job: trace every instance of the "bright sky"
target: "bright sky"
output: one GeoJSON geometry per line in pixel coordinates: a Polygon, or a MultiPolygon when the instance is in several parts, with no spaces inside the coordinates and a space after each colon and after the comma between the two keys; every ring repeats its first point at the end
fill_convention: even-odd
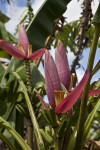
{"type": "MultiPolygon", "coordinates": [[[[4,13],[9,17],[12,19],[6,24],[6,26],[7,30],[11,33],[13,34],[15,31],[16,25],[18,24],[20,16],[24,10],[27,2],[26,0],[11,0],[11,4],[10,6],[6,3],[2,4],[0,1],[0,10],[4,13]]],[[[73,0],[69,3],[68,8],[64,15],[67,17],[67,21],[70,21],[78,19],[80,17],[81,9],[81,4],[83,0],[80,0],[77,4],[77,0],[73,0]]],[[[33,0],[31,1],[34,12],[35,14],[39,8],[44,1],[45,0],[33,0]]],[[[87,62],[88,60],[89,50],[84,50],[83,57],[81,61],[80,61],[84,68],[86,69],[87,62]]],[[[81,68],[77,70],[77,73],[79,81],[80,81],[84,74],[84,70],[81,68]]],[[[94,14],[97,8],[99,1],[100,0],[94,0],[93,4],[92,2],[92,6],[93,14],[94,14]]],[[[74,58],[74,56],[69,50],[68,54],[68,58],[70,66],[74,58]]],[[[95,63],[96,64],[100,59],[100,49],[98,49],[96,54],[95,63]]],[[[93,80],[98,80],[96,79],[100,78],[100,70],[93,78],[93,80]]],[[[52,47],[52,54],[54,57],[54,51],[52,47]]],[[[42,65],[41,67],[40,65],[40,71],[41,69],[42,65]]],[[[43,70],[42,68],[42,72],[43,74],[43,70]]]]}

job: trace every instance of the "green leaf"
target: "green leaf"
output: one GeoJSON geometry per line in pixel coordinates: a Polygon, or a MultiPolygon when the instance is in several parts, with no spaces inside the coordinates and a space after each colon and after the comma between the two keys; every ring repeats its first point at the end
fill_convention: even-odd
{"type": "Polygon", "coordinates": [[[64,120],[59,128],[57,132],[58,136],[59,137],[63,137],[65,135],[65,131],[67,126],[67,122],[68,121],[64,120]]]}
{"type": "Polygon", "coordinates": [[[51,135],[49,127],[47,127],[49,126],[45,127],[45,130],[41,129],[40,130],[41,133],[46,142],[51,146],[54,142],[53,136],[51,135]],[[48,129],[47,130],[47,128],[48,128],[48,129]]]}
{"type": "MultiPolygon", "coordinates": [[[[0,106],[0,116],[7,121],[8,121],[11,116],[14,109],[15,105],[10,103],[10,104],[5,103],[1,103],[0,106]]],[[[3,128],[1,128],[0,131],[3,133],[5,129],[3,128]]]]}
{"type": "Polygon", "coordinates": [[[17,150],[13,144],[12,146],[12,144],[0,131],[0,138],[7,146],[10,150],[17,150]]]}
{"type": "Polygon", "coordinates": [[[10,55],[0,48],[0,57],[10,59],[11,58],[10,55]]]}
{"type": "Polygon", "coordinates": [[[47,123],[53,127],[54,127],[58,126],[55,112],[53,109],[46,110],[48,109],[42,109],[41,112],[43,116],[47,122],[47,123]]]}
{"type": "Polygon", "coordinates": [[[16,71],[17,68],[21,66],[20,65],[24,62],[14,58],[12,58],[8,66],[3,75],[1,79],[0,86],[0,102],[6,103],[8,102],[12,102],[14,104],[16,101],[18,97],[18,93],[17,92],[19,84],[17,80],[15,80],[15,76],[12,74],[11,73],[12,71],[16,71]]]}
{"type": "MultiPolygon", "coordinates": [[[[45,87],[45,82],[44,78],[41,73],[37,68],[34,63],[32,63],[30,64],[31,74],[31,81],[32,87],[35,87],[36,89],[42,87],[42,88],[45,87]]],[[[26,82],[26,70],[25,66],[20,66],[22,67],[19,67],[16,71],[23,81],[26,82]]]]}
{"type": "Polygon", "coordinates": [[[99,24],[100,26],[100,2],[98,6],[98,7],[93,19],[93,23],[95,24],[99,24]]]}
{"type": "Polygon", "coordinates": [[[18,39],[15,38],[11,33],[7,32],[9,37],[9,42],[13,42],[18,43],[18,39]]]}
{"type": "MultiPolygon", "coordinates": [[[[2,39],[9,42],[17,42],[16,38],[13,36],[8,32],[7,31],[5,27],[5,24],[1,22],[1,19],[0,22],[0,39],[2,39]]],[[[0,48],[0,57],[6,58],[9,59],[12,57],[6,52],[0,48]]]]}
{"type": "Polygon", "coordinates": [[[11,19],[5,15],[0,11],[0,21],[3,23],[5,23],[9,21],[11,19]]]}
{"type": "Polygon", "coordinates": [[[89,115],[87,119],[85,125],[84,130],[83,134],[84,132],[83,139],[83,143],[88,135],[89,131],[94,119],[96,112],[98,109],[100,105],[100,95],[97,99],[97,102],[94,108],[90,114],[89,115]]]}
{"type": "Polygon", "coordinates": [[[76,139],[77,133],[76,127],[75,127],[73,132],[70,137],[70,139],[68,145],[68,150],[73,150],[75,146],[76,139]]]}
{"type": "Polygon", "coordinates": [[[66,8],[67,4],[72,0],[45,0],[42,6],[41,6],[39,10],[33,18],[29,25],[27,29],[27,33],[29,41],[32,45],[33,47],[33,51],[37,51],[36,50],[41,48],[44,47],[46,38],[49,36],[52,30],[52,27],[54,20],[61,16],[66,10],[66,8]]]}
{"type": "Polygon", "coordinates": [[[55,43],[54,47],[56,47],[58,40],[59,38],[63,44],[66,49],[67,46],[67,50],[69,48],[71,52],[73,52],[75,55],[78,50],[77,45],[77,39],[76,41],[78,34],[79,30],[78,29],[80,24],[80,20],[75,20],[75,21],[65,24],[62,29],[62,32],[57,32],[56,39],[55,38],[55,43]]]}
{"type": "Polygon", "coordinates": [[[6,70],[5,71],[5,72],[1,80],[0,87],[4,88],[5,87],[6,87],[8,81],[9,83],[13,80],[15,79],[11,76],[10,78],[9,75],[12,71],[16,71],[16,69],[22,65],[23,61],[17,59],[12,57],[12,58],[6,70]],[[10,80],[9,81],[9,79],[10,79],[10,80]]]}
{"type": "Polygon", "coordinates": [[[0,23],[0,38],[4,40],[9,41],[8,33],[7,32],[5,26],[1,21],[0,23]]]}
{"type": "Polygon", "coordinates": [[[98,79],[95,84],[95,88],[93,89],[97,89],[100,88],[100,79],[98,79]]]}
{"type": "Polygon", "coordinates": [[[1,103],[0,106],[0,117],[1,115],[3,119],[8,120],[8,118],[11,116],[9,116],[13,110],[14,109],[14,105],[12,104],[1,103]]]}
{"type": "Polygon", "coordinates": [[[16,131],[11,127],[7,121],[5,121],[1,116],[0,118],[0,125],[6,128],[8,131],[16,140],[22,148],[22,149],[27,150],[32,150],[30,148],[26,143],[16,131]]]}

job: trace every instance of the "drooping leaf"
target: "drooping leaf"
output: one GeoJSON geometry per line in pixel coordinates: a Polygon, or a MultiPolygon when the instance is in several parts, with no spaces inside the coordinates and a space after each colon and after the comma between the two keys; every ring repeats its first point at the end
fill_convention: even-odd
{"type": "Polygon", "coordinates": [[[13,72],[13,73],[18,80],[19,83],[21,87],[22,87],[26,102],[29,112],[31,118],[32,124],[34,128],[35,135],[38,143],[38,148],[41,149],[40,147],[42,147],[43,149],[44,145],[41,134],[40,133],[38,124],[36,118],[32,105],[28,94],[27,89],[24,83],[20,77],[16,72],[13,72]]]}
{"type": "Polygon", "coordinates": [[[27,150],[32,150],[30,148],[26,143],[16,131],[11,127],[7,121],[5,121],[1,116],[0,118],[0,126],[5,127],[8,131],[16,140],[22,148],[22,149],[27,150]]]}
{"type": "Polygon", "coordinates": [[[41,48],[44,47],[46,38],[49,36],[52,30],[52,27],[54,20],[61,16],[66,10],[66,8],[67,4],[72,0],[45,0],[43,4],[40,8],[39,10],[33,18],[29,25],[27,29],[27,33],[29,40],[29,41],[32,45],[33,47],[33,51],[37,51],[36,50],[41,48]]]}
{"type": "Polygon", "coordinates": [[[0,21],[3,23],[5,23],[9,21],[11,19],[5,15],[0,11],[0,21]]]}
{"type": "Polygon", "coordinates": [[[0,138],[7,146],[10,150],[17,150],[13,144],[5,137],[7,136],[4,136],[0,131],[0,138]]]}

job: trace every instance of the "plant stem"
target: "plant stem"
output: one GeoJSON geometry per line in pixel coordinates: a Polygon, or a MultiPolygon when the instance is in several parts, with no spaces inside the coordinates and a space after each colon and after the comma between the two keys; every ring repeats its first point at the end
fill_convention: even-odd
{"type": "Polygon", "coordinates": [[[55,150],[61,150],[61,145],[62,147],[61,142],[62,139],[58,137],[57,136],[57,127],[55,127],[54,130],[54,138],[55,150]]]}
{"type": "Polygon", "coordinates": [[[27,122],[27,142],[29,146],[30,144],[31,149],[33,150],[33,129],[32,124],[30,119],[28,119],[27,122]]]}
{"type": "MultiPolygon", "coordinates": [[[[31,94],[32,92],[31,79],[31,73],[30,68],[30,64],[29,60],[25,60],[26,72],[26,77],[27,85],[28,93],[31,94]]],[[[31,99],[32,99],[32,98],[31,97],[31,99]]]]}
{"type": "Polygon", "coordinates": [[[18,79],[19,83],[21,86],[23,90],[23,92],[25,96],[26,103],[28,108],[32,123],[34,130],[35,135],[38,147],[39,150],[45,150],[44,143],[40,132],[39,127],[35,114],[31,103],[30,100],[27,90],[27,89],[24,83],[20,77],[16,72],[13,72],[13,73],[16,77],[18,79]]]}
{"type": "Polygon", "coordinates": [[[90,82],[92,74],[92,70],[94,62],[96,51],[99,37],[100,33],[100,24],[96,24],[95,26],[95,30],[92,43],[89,56],[87,68],[88,68],[90,72],[90,76],[88,81],[84,89],[83,94],[83,95],[80,108],[80,113],[79,117],[78,130],[77,137],[76,141],[75,150],[81,150],[82,148],[83,142],[82,144],[83,136],[84,126],[85,122],[85,118],[87,110],[87,105],[88,95],[90,82]]]}
{"type": "MultiPolygon", "coordinates": [[[[15,129],[19,135],[23,138],[24,134],[24,117],[17,109],[16,111],[16,118],[15,129]]],[[[22,149],[20,145],[19,145],[17,141],[15,141],[15,145],[18,150],[21,150],[22,149]]]]}
{"type": "MultiPolygon", "coordinates": [[[[26,75],[27,87],[28,93],[31,101],[32,103],[32,90],[31,81],[31,77],[30,64],[29,60],[25,60],[26,71],[26,75]]],[[[33,128],[30,118],[28,118],[27,123],[27,142],[28,144],[31,148],[33,150],[33,128]]]]}
{"type": "Polygon", "coordinates": [[[59,150],[58,147],[58,143],[57,132],[57,128],[55,126],[54,131],[54,138],[55,150],[59,150]]]}

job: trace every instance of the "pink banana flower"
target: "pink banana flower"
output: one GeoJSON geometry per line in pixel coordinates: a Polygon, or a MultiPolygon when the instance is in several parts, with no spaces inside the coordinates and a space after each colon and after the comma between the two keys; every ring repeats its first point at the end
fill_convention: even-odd
{"type": "Polygon", "coordinates": [[[34,60],[42,56],[44,53],[46,49],[44,48],[40,49],[37,51],[33,53],[32,52],[32,45],[30,45],[27,37],[25,29],[23,23],[20,27],[19,31],[18,40],[19,45],[16,47],[9,43],[3,40],[0,40],[0,48],[4,49],[7,53],[16,58],[21,60],[25,59],[34,60]]]}
{"type": "MultiPolygon", "coordinates": [[[[88,81],[89,77],[90,74],[88,68],[86,71],[82,79],[78,85],[72,90],[69,91],[70,93],[66,95],[64,93],[66,92],[61,90],[61,83],[60,83],[61,81],[68,90],[70,85],[71,79],[71,74],[69,68],[67,57],[65,51],[65,49],[62,43],[59,40],[57,47],[55,51],[55,56],[56,66],[52,57],[47,50],[46,52],[45,50],[45,58],[44,62],[45,78],[46,90],[49,102],[51,106],[51,107],[55,109],[56,114],[64,113],[68,111],[75,103],[78,99],[78,98],[82,96],[82,93],[85,86],[88,81]],[[69,81],[66,81],[67,80],[69,81]]],[[[100,94],[100,89],[96,89],[98,90],[90,90],[88,96],[92,96],[100,94]]]]}
{"type": "MultiPolygon", "coordinates": [[[[44,64],[45,74],[45,78],[46,90],[48,98],[50,104],[55,110],[56,114],[63,113],[67,112],[75,103],[80,96],[88,80],[89,76],[89,70],[86,70],[85,74],[83,78],[80,83],[76,86],[74,90],[72,90],[70,94],[69,93],[65,99],[64,96],[64,91],[61,90],[60,80],[57,70],[56,66],[52,57],[47,50],[45,53],[45,60],[44,64]]],[[[61,63],[60,61],[59,63],[61,63]]]]}

